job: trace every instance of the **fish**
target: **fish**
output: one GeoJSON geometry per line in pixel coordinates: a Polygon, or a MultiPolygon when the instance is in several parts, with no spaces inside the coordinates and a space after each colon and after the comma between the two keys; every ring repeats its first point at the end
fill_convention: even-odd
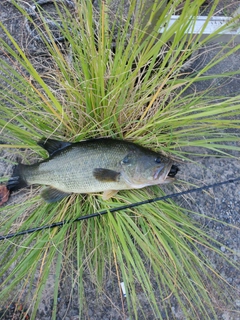
{"type": "Polygon", "coordinates": [[[43,138],[37,143],[48,152],[49,157],[43,161],[30,165],[20,163],[16,165],[10,178],[7,184],[7,189],[11,192],[32,185],[44,185],[46,186],[41,195],[46,202],[52,203],[60,200],[72,194],[94,194],[103,192],[102,196],[105,201],[116,195],[119,190],[123,190],[138,189],[153,185],[158,185],[173,182],[179,169],[169,158],[161,154],[139,145],[128,141],[109,138],[99,138],[81,141],[74,143],[69,142],[43,138]]]}

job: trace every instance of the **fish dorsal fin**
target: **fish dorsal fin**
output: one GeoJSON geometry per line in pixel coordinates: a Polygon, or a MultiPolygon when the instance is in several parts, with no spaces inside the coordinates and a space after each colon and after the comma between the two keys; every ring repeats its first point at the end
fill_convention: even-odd
{"type": "Polygon", "coordinates": [[[98,181],[105,182],[118,182],[120,178],[120,173],[112,170],[101,168],[95,168],[93,171],[93,175],[98,181]]]}
{"type": "Polygon", "coordinates": [[[48,139],[42,138],[38,143],[38,145],[45,149],[49,154],[51,156],[58,151],[62,150],[71,145],[71,143],[70,142],[66,142],[52,139],[48,139]]]}
{"type": "Polygon", "coordinates": [[[42,198],[47,202],[49,203],[53,203],[61,200],[65,197],[69,196],[70,194],[51,187],[46,187],[41,193],[42,198]]]}

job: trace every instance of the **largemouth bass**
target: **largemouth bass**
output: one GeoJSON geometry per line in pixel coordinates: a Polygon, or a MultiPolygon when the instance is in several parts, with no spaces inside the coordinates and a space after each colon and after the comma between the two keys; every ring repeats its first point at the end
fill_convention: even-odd
{"type": "Polygon", "coordinates": [[[23,187],[34,184],[49,186],[42,193],[42,197],[48,202],[55,202],[73,193],[96,193],[103,192],[103,198],[108,199],[113,196],[120,190],[133,189],[137,189],[152,185],[165,184],[173,181],[178,170],[177,166],[173,165],[171,160],[160,154],[130,142],[105,138],[101,138],[72,143],[53,140],[41,140],[38,144],[49,152],[49,158],[36,164],[30,165],[18,164],[15,168],[12,176],[9,180],[7,185],[8,191],[15,191],[23,187]]]}

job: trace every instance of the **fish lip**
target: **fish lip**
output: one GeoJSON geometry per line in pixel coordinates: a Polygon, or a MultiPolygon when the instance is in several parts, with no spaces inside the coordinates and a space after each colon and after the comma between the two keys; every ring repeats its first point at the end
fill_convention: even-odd
{"type": "Polygon", "coordinates": [[[167,164],[160,167],[156,170],[153,176],[153,179],[156,180],[160,180],[160,179],[164,181],[167,177],[170,171],[172,166],[172,162],[171,162],[167,163],[167,164]]]}
{"type": "Polygon", "coordinates": [[[162,171],[164,168],[164,166],[162,166],[158,168],[154,173],[153,178],[154,180],[158,180],[160,176],[162,171]]]}

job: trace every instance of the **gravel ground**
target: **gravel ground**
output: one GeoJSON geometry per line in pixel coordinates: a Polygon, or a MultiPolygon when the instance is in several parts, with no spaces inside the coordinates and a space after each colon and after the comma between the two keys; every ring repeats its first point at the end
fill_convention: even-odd
{"type": "MultiPolygon", "coordinates": [[[[193,196],[176,200],[182,206],[234,225],[240,228],[240,183],[238,184],[229,184],[225,186],[215,188],[207,192],[201,192],[197,197],[193,196]]],[[[204,185],[233,178],[240,176],[240,154],[236,152],[232,152],[233,158],[229,159],[225,158],[221,159],[216,156],[208,157],[195,157],[194,159],[200,166],[193,163],[182,163],[180,169],[179,177],[194,183],[204,185]]],[[[105,289],[106,295],[97,296],[95,287],[91,283],[90,279],[86,276],[85,281],[87,305],[83,306],[87,309],[85,319],[95,320],[114,319],[124,319],[117,281],[113,276],[106,280],[105,289]]],[[[240,233],[238,229],[231,229],[223,224],[216,223],[212,222],[202,221],[203,227],[207,229],[216,239],[222,242],[221,251],[226,253],[226,246],[230,247],[235,253],[234,260],[239,263],[240,245],[240,233]]],[[[58,319],[79,319],[78,314],[78,300],[76,296],[77,289],[72,286],[71,280],[65,273],[61,285],[62,289],[59,294],[58,315],[58,319]]],[[[20,13],[11,5],[10,1],[1,0],[0,5],[0,20],[9,26],[12,32],[20,43],[24,42],[22,36],[24,32],[23,20],[20,13]]],[[[38,312],[37,319],[47,320],[51,319],[52,299],[54,274],[52,273],[48,282],[48,286],[45,290],[38,312]]],[[[214,84],[218,81],[215,94],[228,95],[236,95],[240,93],[240,76],[233,77],[221,80],[216,80],[214,84]]],[[[237,271],[228,266],[222,265],[222,259],[212,257],[217,269],[221,269],[221,275],[231,284],[240,290],[240,276],[237,271]]],[[[215,66],[209,73],[219,73],[240,68],[240,52],[236,52],[221,63],[215,66]]],[[[219,14],[228,12],[232,12],[232,8],[236,8],[240,5],[240,1],[224,0],[226,1],[220,1],[218,6],[219,14]],[[227,6],[226,10],[222,9],[227,6]]],[[[139,292],[139,298],[147,320],[155,319],[144,295],[139,292]]],[[[228,320],[240,320],[240,315],[223,310],[219,312],[219,319],[228,320]]],[[[176,301],[172,300],[172,311],[176,319],[185,319],[176,301]]],[[[11,163],[7,166],[5,161],[0,161],[0,174],[4,175],[11,170],[11,163]]],[[[219,49],[208,50],[204,57],[203,64],[213,57],[219,49]]],[[[189,90],[203,90],[213,83],[205,82],[200,84],[189,90]]],[[[240,298],[236,296],[236,298],[231,307],[240,310],[240,298]]],[[[1,157],[5,157],[5,152],[0,152],[1,157]]],[[[240,147],[240,140],[234,144],[240,147]]],[[[139,319],[144,316],[139,313],[139,319]]],[[[33,44],[30,51],[35,49],[33,44]]],[[[126,317],[128,313],[125,305],[126,317]]],[[[239,132],[235,132],[240,137],[239,132]]],[[[114,275],[114,270],[112,270],[112,275],[114,275]]],[[[2,36],[0,29],[0,36],[2,36]]]]}

